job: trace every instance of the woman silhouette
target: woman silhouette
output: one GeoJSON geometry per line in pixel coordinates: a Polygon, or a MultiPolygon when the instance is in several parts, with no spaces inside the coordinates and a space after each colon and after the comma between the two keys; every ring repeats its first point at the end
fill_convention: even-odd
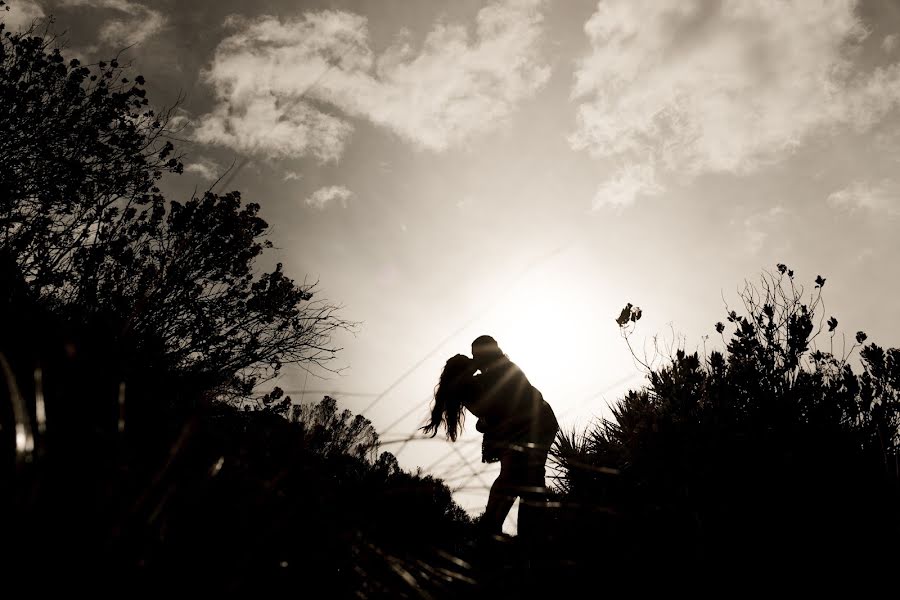
{"type": "Polygon", "coordinates": [[[500,349],[496,341],[489,336],[481,336],[472,343],[473,359],[459,354],[447,360],[435,392],[435,399],[429,423],[421,429],[434,436],[443,423],[449,440],[455,441],[462,428],[465,408],[479,419],[475,429],[484,434],[482,449],[482,462],[501,462],[501,470],[491,489],[482,524],[489,533],[501,534],[503,523],[516,498],[520,497],[518,528],[520,535],[527,535],[534,530],[535,512],[546,499],[545,466],[548,453],[558,429],[558,424],[552,409],[537,389],[532,386],[524,374],[500,349]]]}

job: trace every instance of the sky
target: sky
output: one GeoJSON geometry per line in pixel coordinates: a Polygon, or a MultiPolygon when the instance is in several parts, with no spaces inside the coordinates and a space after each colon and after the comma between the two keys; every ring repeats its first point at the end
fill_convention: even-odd
{"type": "Polygon", "coordinates": [[[640,354],[656,340],[703,352],[724,345],[713,329],[744,283],[785,262],[810,291],[817,274],[826,277],[825,309],[850,341],[858,329],[882,346],[900,343],[897,311],[900,198],[900,3],[889,0],[558,0],[436,1],[14,0],[5,20],[13,29],[52,15],[68,56],[92,61],[119,54],[147,79],[150,100],[159,107],[175,105],[187,173],[164,184],[173,199],[208,187],[234,164],[226,185],[261,206],[277,249],[269,256],[297,280],[319,281],[319,294],[343,305],[342,316],[359,324],[355,332],[337,337],[339,375],[290,370],[278,382],[297,401],[313,401],[330,392],[350,411],[364,411],[403,466],[445,477],[462,505],[477,515],[497,469],[480,464],[480,436],[471,425],[456,446],[440,438],[403,443],[422,423],[443,363],[481,334],[491,334],[543,393],[566,429],[582,429],[643,378],[614,320],[626,301],[642,307],[643,317],[629,338],[640,354]]]}

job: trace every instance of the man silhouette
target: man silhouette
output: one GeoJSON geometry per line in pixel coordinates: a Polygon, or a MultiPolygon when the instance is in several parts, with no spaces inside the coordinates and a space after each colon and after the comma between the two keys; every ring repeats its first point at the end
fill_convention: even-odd
{"type": "Polygon", "coordinates": [[[520,497],[518,528],[520,536],[533,533],[537,511],[546,500],[545,465],[549,450],[558,429],[558,424],[552,409],[537,389],[532,386],[523,372],[503,352],[494,338],[483,334],[472,342],[472,353],[475,365],[482,373],[474,378],[479,384],[480,402],[484,415],[475,427],[483,434],[483,462],[501,462],[501,472],[492,486],[483,521],[486,529],[493,534],[501,533],[503,523],[516,498],[520,497]]]}

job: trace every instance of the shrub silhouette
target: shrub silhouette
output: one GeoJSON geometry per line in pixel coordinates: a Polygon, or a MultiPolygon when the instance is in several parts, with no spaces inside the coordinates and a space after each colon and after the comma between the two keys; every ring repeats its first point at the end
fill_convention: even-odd
{"type": "MultiPolygon", "coordinates": [[[[434,595],[467,590],[466,574],[440,556],[439,549],[454,555],[464,543],[468,517],[452,500],[450,492],[441,482],[402,471],[388,452],[372,461],[334,445],[347,430],[287,420],[264,411],[240,411],[218,404],[197,423],[171,476],[174,490],[163,506],[146,509],[155,519],[141,523],[137,531],[143,541],[124,544],[142,564],[141,572],[158,582],[197,581],[205,591],[212,580],[216,589],[248,591],[297,589],[332,597],[417,596],[421,587],[434,595]],[[460,574],[455,580],[437,580],[429,570],[441,568],[460,574]]],[[[327,399],[312,407],[313,412],[332,413],[333,401],[327,399]]]]}
{"type": "MultiPolygon", "coordinates": [[[[679,350],[665,364],[649,371],[646,387],[630,392],[612,408],[612,419],[602,419],[579,436],[572,432],[558,438],[554,456],[562,472],[557,489],[568,504],[583,507],[576,517],[581,536],[591,531],[605,541],[601,550],[574,539],[567,540],[588,562],[599,557],[617,564],[695,571],[698,567],[749,572],[761,566],[789,569],[796,574],[807,568],[837,567],[835,574],[875,572],[892,564],[898,554],[895,541],[900,530],[900,466],[898,462],[900,351],[866,344],[860,351],[862,374],[855,374],[850,364],[851,353],[866,341],[866,334],[858,332],[850,349],[837,356],[833,352],[837,323],[833,316],[825,322],[821,292],[825,281],[820,275],[808,301],[788,267],[779,264],[775,273],[764,273],[758,286],[748,285],[741,294],[745,310],[728,312],[727,320],[734,329],[724,352],[713,352],[707,357],[679,350]]],[[[716,331],[724,333],[726,326],[717,322],[716,331]]]]}
{"type": "Polygon", "coordinates": [[[305,438],[319,454],[326,456],[337,453],[351,455],[362,459],[373,460],[378,448],[379,438],[370,421],[361,415],[353,416],[350,410],[338,411],[336,399],[327,395],[319,403],[297,405],[292,402],[289,396],[285,396],[282,389],[276,388],[267,394],[256,404],[261,410],[279,415],[293,423],[297,423],[303,430],[305,438]]]}

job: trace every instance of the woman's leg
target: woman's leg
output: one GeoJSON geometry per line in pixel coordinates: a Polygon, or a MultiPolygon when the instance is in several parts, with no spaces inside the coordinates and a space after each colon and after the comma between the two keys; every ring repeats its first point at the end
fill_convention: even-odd
{"type": "Polygon", "coordinates": [[[491,534],[502,534],[502,527],[508,514],[514,503],[517,494],[516,485],[516,474],[519,470],[516,453],[507,451],[501,458],[501,471],[497,478],[492,485],[484,516],[485,527],[491,534]]]}

